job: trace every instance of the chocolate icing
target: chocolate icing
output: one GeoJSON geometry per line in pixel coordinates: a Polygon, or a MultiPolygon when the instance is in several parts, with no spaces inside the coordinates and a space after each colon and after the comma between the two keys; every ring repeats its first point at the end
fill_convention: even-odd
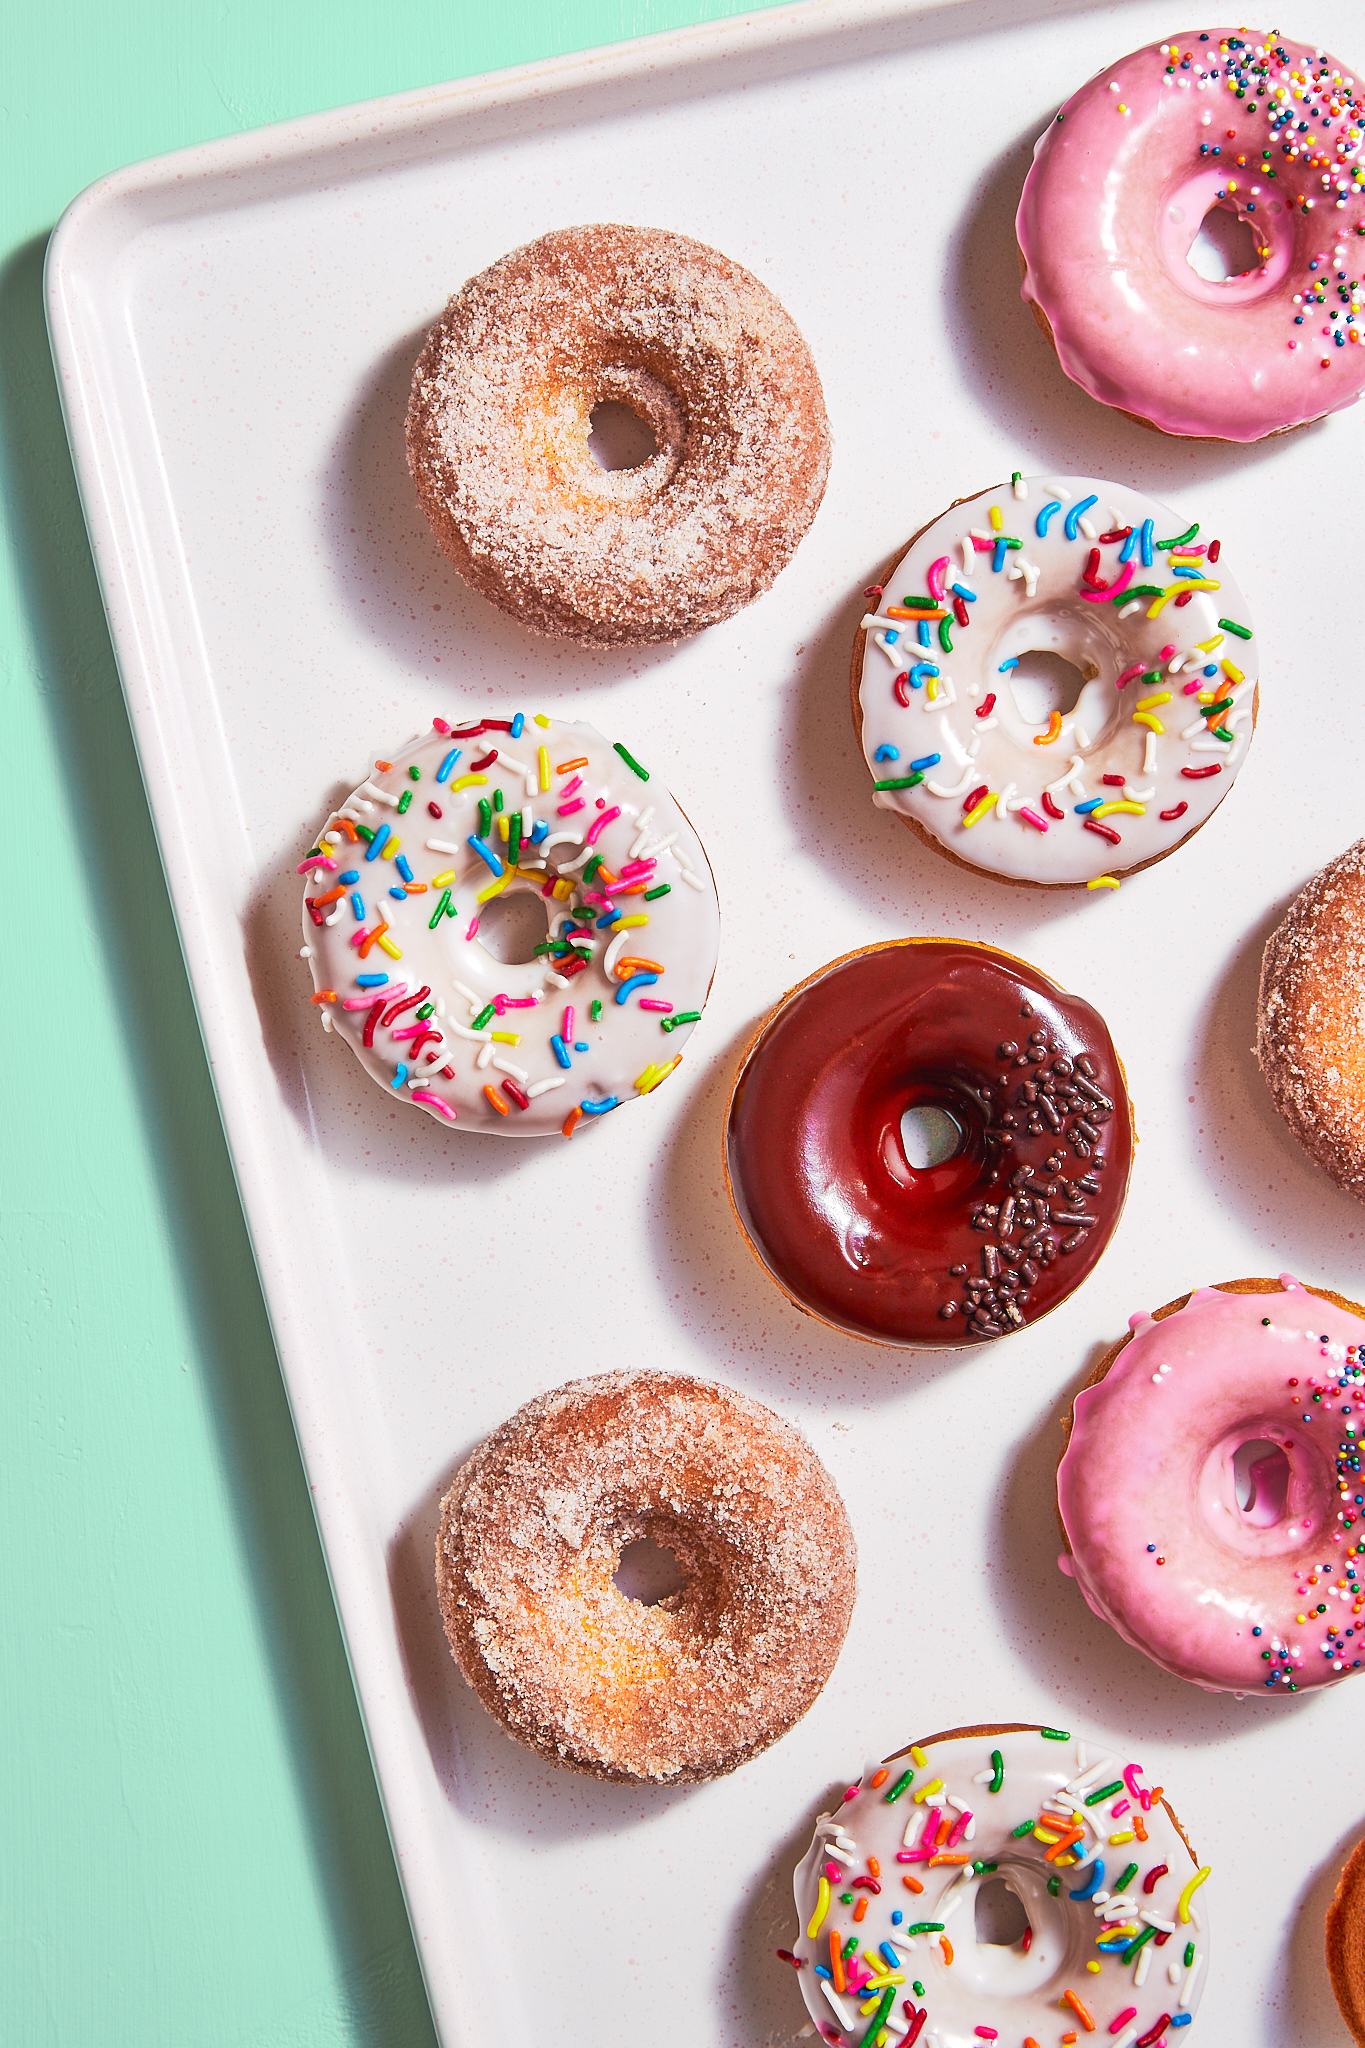
{"type": "Polygon", "coordinates": [[[896,1345],[943,1347],[974,1344],[1033,1322],[1069,1296],[1097,1263],[1119,1219],[1131,1167],[1134,1132],[1121,1063],[1099,1014],[1014,956],[970,942],[931,939],[894,941],[834,961],[789,995],[764,1024],[737,1077],[727,1117],[727,1170],[735,1209],[757,1255],[798,1307],[855,1334],[896,1345]],[[964,1133],[955,1157],[919,1171],[908,1165],[899,1127],[907,1107],[945,1108],[964,1133]]]}

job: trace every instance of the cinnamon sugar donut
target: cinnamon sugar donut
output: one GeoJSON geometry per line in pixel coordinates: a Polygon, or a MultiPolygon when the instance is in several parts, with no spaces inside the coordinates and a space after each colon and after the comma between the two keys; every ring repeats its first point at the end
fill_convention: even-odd
{"type": "Polygon", "coordinates": [[[469,1683],[510,1735],[554,1763],[620,1782],[696,1783],[729,1772],[770,1745],[803,1715],[830,1676],[848,1626],[855,1592],[856,1552],[844,1507],[826,1471],[795,1429],[735,1390],[670,1373],[618,1371],[571,1383],[524,1406],[463,1464],[443,1502],[435,1565],[440,1607],[452,1653],[469,1683]],[[626,1597],[613,1583],[624,1547],[644,1538],[672,1552],[686,1577],[682,1589],[649,1606],[626,1597]]]}
{"type": "Polygon", "coordinates": [[[757,278],[705,244],[664,231],[610,224],[557,230],[505,256],[463,286],[429,334],[416,366],[406,428],[408,461],[421,504],[442,548],[474,589],[538,633],[599,647],[672,641],[729,617],[769,587],[805,534],[821,501],[831,453],[820,379],[803,339],[781,305],[757,278]],[[609,400],[624,405],[652,430],[656,451],[635,469],[603,470],[587,445],[592,412],[609,400]]]}
{"type": "Polygon", "coordinates": [[[1327,866],[1305,886],[1266,945],[1260,979],[1257,1043],[1259,1065],[1279,1111],[1308,1154],[1347,1192],[1365,1201],[1365,1036],[1362,1032],[1362,989],[1365,985],[1365,840],[1360,840],[1327,866]]]}
{"type": "Polygon", "coordinates": [[[1330,1981],[1343,2018],[1355,2041],[1365,2045],[1365,1840],[1356,1847],[1345,1866],[1326,1919],[1326,1952],[1330,1981]]]}

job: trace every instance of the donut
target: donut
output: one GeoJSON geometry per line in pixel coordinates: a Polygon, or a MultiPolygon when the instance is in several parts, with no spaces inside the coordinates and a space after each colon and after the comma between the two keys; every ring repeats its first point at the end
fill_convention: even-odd
{"type": "Polygon", "coordinates": [[[1360,840],[1326,867],[1305,886],[1265,946],[1260,979],[1257,1037],[1258,1063],[1280,1114],[1305,1150],[1346,1192],[1365,1201],[1365,1046],[1361,1034],[1360,990],[1365,981],[1365,840],[1360,840]]]}
{"type": "Polygon", "coordinates": [[[759,280],[722,254],[690,238],[654,229],[593,224],[554,231],[504,256],[462,287],[429,334],[415,367],[406,431],[408,462],[421,505],[443,550],[473,589],[538,633],[597,647],[674,641],[730,617],[768,588],[798,546],[820,505],[829,466],[830,438],[820,381],[805,342],[782,306],[759,280]],[[587,441],[595,408],[609,402],[626,407],[651,433],[656,451],[634,468],[604,470],[587,441]]]}
{"type": "Polygon", "coordinates": [[[871,1341],[913,1348],[963,1347],[1028,1326],[1066,1299],[1094,1268],[1117,1224],[1127,1189],[1135,1137],[1123,1068],[1101,1017],[1024,961],[981,943],[931,938],[891,941],[843,956],[810,976],[770,1011],[742,1056],[726,1114],[725,1171],[732,1208],[759,1262],[798,1309],[871,1341]],[[906,1111],[935,1111],[957,1151],[933,1164],[912,1166],[902,1133],[906,1111]]]}
{"type": "Polygon", "coordinates": [[[825,2041],[879,2048],[981,2048],[982,2042],[1032,2048],[1095,2033],[1113,2048],[1177,2041],[1197,2011],[1205,1979],[1204,1884],[1208,1879],[1161,1787],[1142,1784],[1143,1766],[1125,1762],[1108,1743],[1088,1745],[1057,1728],[1010,1723],[952,1729],[908,1746],[846,1788],[841,1805],[818,1819],[813,1843],[794,1875],[798,1938],[778,1956],[795,1967],[809,2014],[825,2041]]]}
{"type": "Polygon", "coordinates": [[[1168,435],[1248,442],[1310,422],[1357,400],[1365,381],[1365,347],[1359,347],[1365,201],[1361,146],[1365,107],[1349,66],[1287,37],[1216,29],[1138,50],[1102,71],[1069,99],[1038,142],[1016,215],[1024,294],[1068,377],[1102,403],[1168,435]],[[1216,208],[1251,229],[1255,268],[1210,280],[1192,265],[1192,249],[1206,216],[1216,208]]]}
{"type": "Polygon", "coordinates": [[[1066,1550],[1059,1561],[1097,1615],[1161,1668],[1209,1691],[1301,1691],[1334,1683],[1361,1667],[1365,1617],[1365,1486],[1358,1447],[1365,1416],[1365,1309],[1337,1294],[1283,1276],[1219,1283],[1131,1319],[1130,1333],[1104,1355],[1073,1405],[1057,1476],[1058,1509],[1066,1550]]]}
{"type": "Polygon", "coordinates": [[[717,957],[719,918],[714,882],[702,845],[681,810],[632,752],[587,725],[516,714],[509,718],[433,719],[433,730],[375,764],[373,773],[333,812],[297,869],[307,877],[302,910],[304,946],[324,1027],[346,1040],[374,1081],[446,1125],[516,1137],[572,1134],[630,1099],[651,1093],[672,1072],[706,1000],[717,957]],[[489,950],[494,919],[512,958],[489,950]]]}
{"type": "Polygon", "coordinates": [[[1256,718],[1258,661],[1248,606],[1223,564],[1221,543],[1193,522],[1128,487],[1086,477],[1029,478],[962,499],[918,533],[867,594],[878,606],[863,616],[851,660],[854,722],[873,781],[873,803],[899,817],[932,849],[1004,882],[1049,887],[1110,886],[1171,853],[1203,825],[1227,793],[1246,755],[1256,718]],[[1076,701],[1049,709],[1021,666],[1034,653],[1059,657],[1079,672],[1076,701]]]}
{"type": "Polygon", "coordinates": [[[1365,2045],[1365,1842],[1358,1844],[1345,1866],[1326,1918],[1326,1952],[1330,1980],[1342,2017],[1356,2042],[1365,2045]]]}
{"type": "Polygon", "coordinates": [[[528,1403],[492,1434],[460,1468],[442,1504],[435,1570],[441,1613],[453,1657],[472,1688],[509,1735],[551,1762],[608,1780],[670,1784],[697,1782],[730,1772],[772,1744],[808,1710],[834,1667],[852,1614],[857,1555],[844,1507],[826,1471],[802,1436],[768,1409],[730,1388],[660,1371],[628,1370],[575,1381],[528,1403]],[[645,1540],[672,1553],[685,1579],[681,1589],[650,1605],[629,1598],[613,1584],[625,1547],[645,1540]]]}

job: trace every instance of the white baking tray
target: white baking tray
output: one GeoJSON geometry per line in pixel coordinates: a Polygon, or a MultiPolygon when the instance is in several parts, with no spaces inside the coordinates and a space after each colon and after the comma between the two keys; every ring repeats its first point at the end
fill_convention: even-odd
{"type": "MultiPolygon", "coordinates": [[[[1200,2036],[1307,2048],[1345,2040],[1321,1969],[1322,1916],[1345,1848],[1365,1824],[1357,1690],[1238,1703],[1165,1678],[1098,1623],[1058,1571],[1050,1486],[1061,1412],[1099,1343],[1194,1282],[1288,1269],[1360,1296],[1365,1215],[1305,1162],[1274,1116],[1250,1055],[1259,950],[1289,896],[1358,829],[1362,755],[1355,517],[1363,419],[1354,412],[1260,449],[1171,444],[1103,411],[1064,382],[1018,297],[1011,219],[1033,140],[1065,93],[1106,61],[1173,28],[1168,6],[978,0],[908,9],[815,3],[245,134],[113,175],[74,203],[52,242],[49,310],[73,450],[154,819],[438,2028],[461,2048],[784,2042],[804,2024],[796,1987],[771,1952],[787,1930],[788,1871],[830,1783],[922,1731],[999,1716],[1108,1732],[1165,1784],[1214,1874],[1215,1951],[1200,2036]],[[837,450],[825,508],[775,591],[734,621],[672,650],[592,655],[534,640],[464,591],[415,509],[400,438],[411,360],[449,291],[500,253],[552,226],[597,218],[659,224],[709,240],[767,280],[804,330],[823,374],[837,450]],[[723,897],[722,957],[709,1007],[673,1080],[571,1146],[483,1141],[389,1104],[309,1009],[294,869],[327,803],[429,719],[508,705],[592,718],[666,776],[707,843],[723,897]],[[540,1388],[633,1358],[731,1381],[807,1429],[848,1499],[862,1552],[860,1605],[839,1670],[801,1727],[737,1776],[694,1791],[633,1792],[554,1771],[506,1742],[454,1675],[435,1616],[431,1564],[435,1505],[449,1472],[489,1428],[540,1388]],[[1248,765],[1217,817],[1178,857],[1108,895],[1031,895],[965,877],[874,808],[850,726],[845,669],[864,584],[895,545],[952,499],[1015,470],[1086,471],[1141,485],[1219,533],[1253,604],[1264,653],[1261,728],[1248,765]],[[749,1257],[720,1190],[720,1117],[734,1053],[765,1006],[824,959],[905,931],[979,936],[1023,953],[1100,1007],[1129,1066],[1142,1141],[1126,1217],[1096,1277],[1048,1321],[998,1347],[925,1360],[865,1345],[797,1316],[749,1257]]],[[[1332,44],[1339,8],[1302,0],[1293,32],[1332,44]]]]}

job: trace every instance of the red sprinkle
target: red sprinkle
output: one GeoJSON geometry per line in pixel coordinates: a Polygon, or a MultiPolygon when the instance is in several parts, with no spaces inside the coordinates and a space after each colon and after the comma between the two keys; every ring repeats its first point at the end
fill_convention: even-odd
{"type": "Polygon", "coordinates": [[[1100,538],[1101,544],[1110,544],[1120,542],[1129,537],[1132,531],[1131,526],[1112,530],[1102,533],[1100,538]]]}
{"type": "Polygon", "coordinates": [[[1122,787],[1125,781],[1125,777],[1120,774],[1107,774],[1102,777],[1102,781],[1104,785],[1122,787]]]}
{"type": "Polygon", "coordinates": [[[470,763],[470,772],[478,772],[492,765],[498,758],[498,753],[496,749],[492,749],[484,756],[470,763]]]}
{"type": "Polygon", "coordinates": [[[1188,605],[1196,593],[1192,590],[1185,590],[1174,599],[1173,609],[1181,609],[1188,605]]]}
{"type": "Polygon", "coordinates": [[[1163,811],[1159,814],[1162,820],[1168,822],[1174,821],[1181,817],[1188,809],[1188,804],[1183,799],[1177,806],[1163,811]]]}
{"type": "Polygon", "coordinates": [[[850,1880],[850,1889],[865,1889],[875,1894],[880,1894],[882,1887],[876,1879],[870,1876],[860,1875],[850,1880]]]}
{"type": "Polygon", "coordinates": [[[384,1029],[390,1027],[399,1015],[425,1001],[431,993],[429,985],[424,986],[414,994],[392,1001],[391,1006],[382,1019],[384,1029]]]}
{"type": "MultiPolygon", "coordinates": [[[[912,2048],[923,2029],[927,2018],[927,2005],[912,2018],[908,2033],[903,2038],[904,2048],[912,2048]]],[[[909,2015],[914,2014],[913,2000],[904,2000],[902,2009],[909,2015]]]]}
{"type": "Polygon", "coordinates": [[[953,611],[959,625],[964,628],[971,624],[966,602],[961,596],[955,596],[953,602],[953,611]]]}
{"type": "Polygon", "coordinates": [[[1169,1865],[1162,1863],[1152,1868],[1147,1874],[1143,1882],[1143,1892],[1150,1896],[1160,1878],[1168,1873],[1169,1865]]]}
{"type": "Polygon", "coordinates": [[[443,814],[440,806],[434,802],[428,802],[427,808],[430,816],[438,820],[442,818],[443,814]]]}
{"type": "Polygon", "coordinates": [[[989,693],[983,703],[977,710],[975,715],[979,718],[984,718],[990,715],[994,708],[997,701],[996,693],[989,693]]]}
{"type": "Polygon", "coordinates": [[[385,1005],[385,999],[381,997],[368,1012],[363,1034],[363,1044],[368,1048],[373,1046],[375,1029],[385,1005]]]}
{"type": "Polygon", "coordinates": [[[908,672],[903,672],[896,677],[894,683],[894,691],[897,701],[904,707],[909,708],[909,698],[907,690],[908,680],[908,672]]]}
{"type": "Polygon", "coordinates": [[[962,807],[964,814],[968,812],[984,797],[989,793],[989,784],[983,784],[976,787],[965,799],[962,807]]]}
{"type": "Polygon", "coordinates": [[[1021,1940],[1021,1949],[1023,1953],[1027,1954],[1031,1948],[1033,1939],[1033,1930],[1031,1925],[1026,1927],[1021,1940]]]}
{"type": "Polygon", "coordinates": [[[1209,545],[1208,554],[1208,561],[1215,563],[1218,561],[1221,551],[1221,539],[1216,539],[1209,545]]]}
{"type": "Polygon", "coordinates": [[[1222,763],[1213,763],[1208,765],[1196,768],[1186,766],[1181,769],[1182,776],[1189,779],[1204,779],[1222,772],[1222,763]]]}
{"type": "Polygon", "coordinates": [[[1060,820],[1065,817],[1065,812],[1055,801],[1049,792],[1044,791],[1040,800],[1044,811],[1053,819],[1060,820]]]}
{"type": "Polygon", "coordinates": [[[1103,580],[1099,578],[1098,573],[1101,558],[1099,548],[1094,546],[1090,552],[1086,565],[1082,573],[1084,582],[1093,589],[1100,587],[1103,580]]]}
{"type": "MultiPolygon", "coordinates": [[[[865,588],[863,592],[864,597],[868,599],[879,599],[884,593],[884,586],[872,585],[865,588]]],[[[779,1954],[785,1953],[778,1950],[779,1954]]]]}
{"type": "Polygon", "coordinates": [[[1153,2027],[1146,2033],[1140,2037],[1135,2048],[1152,2048],[1170,2023],[1172,2015],[1168,2012],[1161,2015],[1153,2027]]]}
{"type": "Polygon", "coordinates": [[[1091,817],[1086,817],[1083,822],[1086,828],[1105,838],[1109,843],[1117,845],[1121,843],[1121,834],[1106,825],[1098,822],[1091,817]]]}
{"type": "MultiPolygon", "coordinates": [[[[804,1966],[805,1959],[798,1957],[788,1950],[780,1948],[776,1950],[777,1957],[795,1968],[799,1969],[804,1966]]],[[[875,594],[880,595],[880,590],[875,594]]]]}

